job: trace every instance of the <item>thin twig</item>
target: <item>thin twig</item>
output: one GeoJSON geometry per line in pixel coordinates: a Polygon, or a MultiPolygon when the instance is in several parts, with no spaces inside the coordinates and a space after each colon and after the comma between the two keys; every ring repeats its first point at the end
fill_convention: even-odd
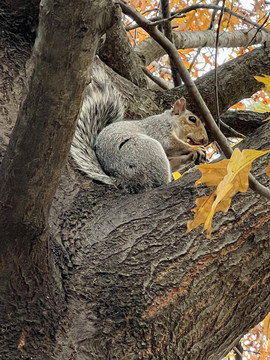
{"type": "MultiPolygon", "coordinates": [[[[243,352],[246,352],[258,355],[261,355],[261,353],[256,351],[248,350],[244,349],[243,352]]],[[[268,351],[267,353],[269,353],[268,351]]]]}
{"type": "Polygon", "coordinates": [[[200,54],[202,49],[202,47],[200,47],[200,49],[199,47],[195,56],[194,56],[192,60],[188,69],[189,73],[191,73],[192,68],[200,54]]]}
{"type": "Polygon", "coordinates": [[[220,30],[221,22],[223,16],[225,4],[225,0],[223,0],[222,6],[218,22],[218,25],[216,34],[215,53],[215,100],[217,119],[217,124],[220,129],[220,117],[219,100],[218,81],[217,66],[218,66],[217,62],[218,58],[218,46],[220,30]]]}
{"type": "Polygon", "coordinates": [[[143,72],[154,82],[160,87],[165,90],[168,90],[169,88],[161,79],[156,76],[153,75],[147,68],[143,67],[142,68],[143,72]]]}
{"type": "Polygon", "coordinates": [[[268,13],[265,20],[264,21],[261,25],[257,30],[253,37],[250,41],[248,45],[247,44],[247,48],[251,43],[252,45],[252,43],[256,37],[259,31],[263,28],[264,28],[264,26],[267,22],[269,18],[270,14],[270,13],[268,13]]]}
{"type": "MultiPolygon", "coordinates": [[[[155,11],[157,13],[159,9],[157,8],[151,8],[153,9],[144,10],[146,11],[142,12],[142,15],[146,16],[145,15],[147,14],[155,11]]],[[[130,22],[126,24],[126,28],[130,26],[131,26],[132,22],[131,20],[130,22]]]]}
{"type": "Polygon", "coordinates": [[[220,119],[220,125],[227,129],[229,131],[230,131],[232,136],[235,136],[241,138],[245,138],[245,135],[232,128],[232,127],[226,124],[220,119]]]}
{"type": "MultiPolygon", "coordinates": [[[[172,12],[170,17],[166,19],[161,19],[161,17],[160,16],[154,17],[149,19],[149,22],[153,22],[151,24],[156,26],[165,22],[170,21],[187,13],[198,9],[206,9],[221,10],[222,7],[215,5],[199,4],[195,4],[180,10],[172,12]]],[[[261,28],[261,24],[255,22],[249,19],[242,15],[237,13],[226,7],[224,7],[224,12],[228,13],[233,16],[238,18],[244,22],[256,28],[260,28],[263,31],[270,33],[270,30],[264,27],[261,28]]],[[[139,24],[128,27],[126,27],[126,30],[129,31],[139,27],[141,26],[139,24]]]]}
{"type": "MultiPolygon", "coordinates": [[[[175,87],[181,85],[181,79],[176,66],[174,63],[173,59],[169,56],[170,65],[171,69],[173,82],[175,87]]],[[[169,0],[160,0],[161,13],[163,18],[167,18],[171,16],[170,15],[169,0]]],[[[163,28],[164,35],[173,43],[174,43],[171,23],[170,21],[164,23],[162,28],[163,28]]]]}
{"type": "MultiPolygon", "coordinates": [[[[231,156],[232,150],[228,144],[227,140],[216,124],[211,114],[204,101],[195,84],[192,80],[188,71],[186,68],[175,47],[154,25],[133,8],[122,0],[118,0],[123,12],[130,17],[162,46],[166,51],[174,60],[174,61],[190,95],[196,105],[199,112],[205,121],[207,126],[220,146],[223,152],[228,159],[231,156]]],[[[261,184],[250,174],[249,179],[250,187],[255,191],[269,199],[270,199],[270,190],[261,184]]]]}
{"type": "MultiPolygon", "coordinates": [[[[232,14],[229,14],[229,18],[227,22],[226,29],[227,31],[229,27],[229,26],[232,16],[232,14]]],[[[231,11],[232,11],[234,4],[234,0],[233,0],[230,7],[231,11]]]]}
{"type": "MultiPolygon", "coordinates": [[[[208,27],[208,31],[209,30],[213,29],[214,25],[214,21],[217,13],[219,11],[216,9],[214,9],[212,15],[211,14],[211,19],[210,23],[208,27]]],[[[220,0],[216,0],[216,4],[214,5],[218,6],[220,0]]]]}
{"type": "MultiPolygon", "coordinates": [[[[192,69],[192,68],[197,59],[200,54],[203,47],[200,47],[197,51],[196,55],[193,57],[195,58],[193,58],[188,70],[190,74],[192,69]]],[[[215,9],[212,14],[211,17],[211,19],[208,27],[207,30],[211,30],[213,27],[215,17],[218,10],[215,9]]],[[[216,4],[217,6],[220,0],[216,0],[216,4]]]]}
{"type": "Polygon", "coordinates": [[[243,354],[241,354],[241,352],[235,347],[233,347],[233,350],[242,358],[243,358],[243,354]]]}

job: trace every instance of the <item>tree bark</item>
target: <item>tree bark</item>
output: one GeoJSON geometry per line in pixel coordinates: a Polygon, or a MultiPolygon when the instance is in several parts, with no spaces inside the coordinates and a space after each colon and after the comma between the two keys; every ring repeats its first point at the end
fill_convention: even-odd
{"type": "MultiPolygon", "coordinates": [[[[248,29],[244,30],[238,30],[227,32],[222,32],[219,37],[218,48],[222,48],[245,47],[256,44],[266,45],[268,46],[270,38],[270,34],[266,32],[258,32],[258,29],[248,29]]],[[[216,45],[216,33],[212,30],[208,30],[204,31],[173,31],[173,40],[177,49],[186,49],[206,47],[210,47],[214,48],[216,45]]],[[[160,58],[166,54],[164,50],[155,40],[150,37],[148,38],[136,46],[135,51],[137,55],[141,58],[147,67],[151,62],[160,58]]]]}
{"type": "MultiPolygon", "coordinates": [[[[138,195],[123,195],[106,186],[95,184],[68,165],[65,169],[56,193],[48,222],[46,216],[62,168],[65,162],[84,86],[87,82],[87,67],[91,64],[99,37],[111,23],[112,9],[109,2],[101,1],[88,2],[83,0],[75,2],[48,0],[43,9],[40,25],[40,42],[36,43],[28,94],[20,110],[18,121],[2,168],[1,196],[0,253],[0,357],[6,360],[23,359],[148,359],[216,359],[224,355],[250,327],[259,322],[268,311],[270,274],[269,249],[269,203],[250,191],[236,196],[228,213],[219,213],[214,220],[213,240],[206,240],[198,229],[186,234],[186,221],[191,218],[195,199],[208,191],[203,187],[196,189],[193,184],[198,175],[193,171],[168,186],[138,195]]],[[[3,117],[0,134],[5,143],[7,128],[5,119],[14,120],[22,90],[27,86],[25,64],[30,55],[32,40],[20,30],[21,41],[18,50],[10,35],[5,34],[4,63],[1,73],[3,117]]],[[[128,91],[133,114],[158,112],[181,93],[182,89],[161,93],[141,89],[132,83],[122,79],[123,92],[128,91]],[[145,110],[146,100],[151,107],[145,110]],[[143,101],[142,95],[149,97],[143,101]]],[[[247,147],[269,147],[270,123],[264,123],[245,143],[247,147]]],[[[257,64],[251,62],[250,74],[245,81],[249,82],[252,73],[268,66],[268,50],[255,50],[257,64]]],[[[270,183],[265,174],[266,156],[255,163],[256,175],[266,185],[270,183]]],[[[238,91],[252,92],[258,85],[254,81],[246,91],[238,84],[238,91]]],[[[228,76],[221,86],[230,90],[232,81],[228,76]]],[[[248,54],[246,60],[232,63],[248,68],[248,54]]],[[[224,95],[223,109],[232,101],[224,95]]],[[[233,75],[243,84],[243,79],[234,71],[233,75]]],[[[200,84],[207,87],[207,76],[200,84]]],[[[206,101],[211,105],[210,89],[206,101]]],[[[233,69],[230,63],[226,69],[233,69]]]]}
{"type": "MultiPolygon", "coordinates": [[[[56,352],[56,359],[77,357],[76,352],[88,355],[90,359],[189,359],[217,359],[226,354],[244,333],[263,318],[268,311],[270,277],[269,246],[269,203],[250,191],[236,196],[228,213],[220,213],[215,217],[213,239],[208,241],[199,229],[186,235],[186,223],[192,216],[195,198],[208,192],[203,186],[196,190],[193,185],[198,175],[194,171],[168,186],[140,195],[120,195],[103,186],[91,184],[79,173],[74,186],[68,178],[73,174],[70,168],[65,174],[51,214],[52,228],[56,237],[69,256],[67,265],[68,278],[63,282],[68,298],[67,321],[56,352]]],[[[244,146],[269,147],[270,122],[260,127],[244,146]]],[[[256,174],[264,184],[270,184],[265,174],[266,158],[256,163],[256,174]]]]}
{"type": "MultiPolygon", "coordinates": [[[[254,75],[261,75],[270,70],[270,48],[260,48],[245,54],[218,67],[219,108],[221,114],[227,111],[229,107],[235,104],[244,98],[248,98],[264,86],[254,79],[254,75]]],[[[188,109],[195,113],[199,114],[184,86],[180,86],[175,88],[164,91],[156,91],[140,88],[116,74],[109,72],[114,84],[123,95],[126,101],[126,113],[128,118],[133,118],[137,119],[162,112],[172,107],[176,100],[183,96],[187,99],[188,109]]],[[[213,70],[198,78],[195,82],[198,88],[213,116],[217,115],[216,114],[215,98],[213,94],[215,81],[214,70],[213,70]]]]}
{"type": "MultiPolygon", "coordinates": [[[[259,127],[264,124],[264,120],[265,122],[269,118],[270,114],[269,112],[263,113],[258,113],[250,111],[226,111],[221,117],[222,122],[231,127],[237,131],[245,135],[251,134],[253,132],[259,127]]],[[[231,132],[223,126],[221,124],[221,129],[225,136],[232,136],[231,132]]]]}
{"type": "MultiPolygon", "coordinates": [[[[0,256],[1,324],[3,328],[1,335],[1,356],[15,358],[28,351],[31,356],[38,356],[43,359],[52,353],[52,341],[55,335],[55,328],[64,306],[64,295],[59,271],[57,272],[49,250],[48,214],[64,166],[66,162],[84,89],[90,78],[89,68],[95,55],[98,41],[107,28],[112,25],[112,3],[107,1],[95,2],[90,8],[88,0],[79,2],[46,0],[41,2],[38,35],[31,60],[32,73],[29,80],[29,91],[21,105],[16,123],[0,171],[0,226],[1,232],[0,243],[1,251],[0,256]]],[[[10,47],[5,48],[7,60],[15,44],[7,37],[10,47]]],[[[12,92],[11,81],[7,80],[4,85],[7,92],[12,92]]],[[[24,54],[24,60],[28,59],[29,51],[24,54]]],[[[14,75],[19,75],[17,70],[14,75]]]]}
{"type": "Polygon", "coordinates": [[[119,19],[106,33],[106,40],[104,44],[101,48],[98,53],[101,59],[112,69],[117,73],[130,81],[134,84],[140,87],[146,87],[146,79],[142,69],[143,64],[140,58],[134,51],[132,47],[129,39],[125,31],[124,25],[120,19],[122,14],[119,6],[119,19]]]}

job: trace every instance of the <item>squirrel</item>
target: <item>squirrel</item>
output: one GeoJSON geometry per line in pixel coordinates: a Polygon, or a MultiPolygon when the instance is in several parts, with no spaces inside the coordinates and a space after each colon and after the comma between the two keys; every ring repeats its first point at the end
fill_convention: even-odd
{"type": "Polygon", "coordinates": [[[198,117],[186,109],[186,101],[183,97],[176,101],[172,110],[167,110],[161,114],[151,116],[141,120],[123,120],[125,109],[120,94],[113,85],[103,69],[99,66],[93,68],[92,81],[87,87],[71,148],[71,155],[78,169],[95,181],[116,186],[125,192],[132,193],[139,193],[169,183],[172,179],[172,172],[179,170],[181,166],[191,160],[198,163],[205,159],[204,145],[208,144],[208,137],[204,125],[198,117]]]}

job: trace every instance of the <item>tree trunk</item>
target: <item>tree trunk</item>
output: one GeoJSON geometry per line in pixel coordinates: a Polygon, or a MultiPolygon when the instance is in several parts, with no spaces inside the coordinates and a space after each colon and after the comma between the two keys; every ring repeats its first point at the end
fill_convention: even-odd
{"type": "MultiPolygon", "coordinates": [[[[65,305],[60,272],[56,270],[49,250],[48,215],[61,173],[67,159],[84,89],[90,78],[89,67],[93,61],[99,39],[108,27],[112,25],[112,8],[107,0],[96,2],[90,9],[88,1],[82,0],[75,4],[71,1],[54,1],[48,0],[41,3],[38,34],[30,63],[31,73],[28,84],[29,90],[20,107],[17,120],[4,158],[1,165],[0,180],[0,226],[1,232],[0,243],[1,251],[0,256],[1,324],[3,328],[1,335],[1,356],[13,359],[25,352],[32,356],[43,358],[51,354],[54,343],[56,325],[65,305]]],[[[25,47],[27,51],[22,60],[11,57],[11,62],[15,70],[17,62],[21,67],[24,60],[28,59],[30,44],[25,45],[26,40],[24,32],[19,41],[20,51],[25,47]]],[[[3,93],[4,99],[6,95],[15,93],[12,103],[19,98],[11,83],[12,78],[4,78],[3,93]]],[[[3,32],[2,43],[8,42],[9,46],[4,47],[4,61],[8,60],[14,46],[12,39],[3,32]]],[[[15,13],[10,13],[11,19],[7,19],[6,30],[9,35],[11,23],[18,21],[15,13]]],[[[17,78],[21,75],[20,71],[2,69],[10,75],[17,78]]],[[[7,100],[7,110],[15,110],[7,100]]],[[[18,103],[13,107],[18,110],[18,103]]]]}
{"type": "MultiPolygon", "coordinates": [[[[195,169],[168,186],[137,195],[124,195],[107,186],[95,184],[73,169],[71,162],[65,167],[59,187],[58,180],[66,159],[82,95],[100,36],[112,23],[113,9],[109,1],[42,1],[39,35],[34,54],[29,63],[32,71],[26,81],[26,62],[30,56],[37,20],[36,16],[38,1],[31,0],[15,3],[5,0],[1,10],[7,15],[4,30],[0,35],[3,64],[1,68],[1,145],[5,147],[8,141],[8,133],[19,107],[22,92],[29,88],[21,107],[16,126],[1,168],[0,261],[0,359],[8,360],[21,359],[101,359],[182,359],[217,359],[224,355],[250,327],[259,322],[268,311],[270,274],[269,231],[269,203],[250,191],[236,196],[228,213],[220,213],[214,218],[213,239],[208,241],[198,228],[186,235],[186,223],[192,216],[191,210],[197,197],[209,191],[203,187],[195,188],[194,181],[199,177],[195,169]],[[47,214],[56,190],[48,221],[47,214]]],[[[123,94],[132,100],[128,112],[147,114],[165,107],[181,94],[181,89],[161,93],[142,89],[123,79],[123,94]]],[[[245,142],[245,147],[262,148],[269,147],[270,122],[261,126],[245,142]]],[[[268,49],[253,52],[258,55],[249,70],[249,80],[259,69],[268,67],[268,49]]],[[[242,79],[235,69],[233,76],[239,78],[238,93],[233,92],[233,99],[256,88],[257,83],[252,81],[244,88],[242,79]]],[[[270,184],[265,174],[266,157],[256,161],[255,173],[263,183],[270,184]]],[[[221,81],[224,95],[221,109],[226,109],[232,100],[225,95],[234,80],[226,73],[226,82],[221,81]]],[[[239,71],[251,61],[247,55],[237,62],[239,71]]],[[[208,89],[207,103],[212,106],[212,92],[208,89]]],[[[201,81],[201,87],[209,81],[206,75],[201,81]]]]}

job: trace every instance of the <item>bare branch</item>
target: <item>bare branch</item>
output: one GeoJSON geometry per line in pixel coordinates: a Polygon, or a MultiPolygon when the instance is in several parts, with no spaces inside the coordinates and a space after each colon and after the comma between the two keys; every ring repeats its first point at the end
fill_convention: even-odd
{"type": "MultiPolygon", "coordinates": [[[[174,82],[174,86],[179,86],[181,83],[181,79],[179,74],[178,73],[176,65],[174,63],[173,58],[169,57],[172,74],[173,82],[174,82]]],[[[169,0],[161,0],[160,4],[161,6],[161,10],[163,18],[168,18],[170,15],[169,0]]],[[[162,28],[163,28],[164,35],[172,42],[173,42],[173,38],[171,22],[170,23],[169,21],[164,23],[162,28]]]]}
{"type": "Polygon", "coordinates": [[[216,105],[217,123],[219,128],[220,126],[220,114],[219,105],[218,86],[218,80],[217,71],[218,61],[217,63],[218,57],[218,44],[220,32],[220,28],[221,22],[223,16],[225,3],[225,0],[223,0],[222,7],[218,22],[218,25],[216,33],[215,52],[215,99],[216,105]]]}
{"type": "MultiPolygon", "coordinates": [[[[263,44],[267,46],[270,42],[270,34],[262,31],[258,32],[255,28],[250,30],[239,30],[227,32],[221,32],[219,37],[218,46],[220,48],[245,47],[250,45],[263,44]]],[[[175,47],[178,49],[201,48],[206,47],[215,48],[215,42],[216,38],[214,30],[207,30],[205,31],[200,31],[184,32],[174,31],[173,36],[175,47]]],[[[136,46],[135,51],[143,60],[144,64],[147,66],[153,61],[158,59],[166,53],[163,47],[162,47],[150,37],[148,38],[136,46]]]]}
{"type": "Polygon", "coordinates": [[[221,116],[221,128],[226,136],[233,136],[229,129],[223,128],[223,124],[229,127],[233,127],[237,131],[242,132],[245,136],[252,133],[254,131],[259,127],[264,124],[264,120],[270,116],[270,112],[264,113],[257,113],[250,111],[228,111],[221,116]]]}
{"type": "MultiPolygon", "coordinates": [[[[66,331],[59,334],[61,351],[74,348],[74,357],[82,352],[91,358],[91,351],[95,351],[95,359],[106,360],[113,354],[121,360],[135,358],[139,352],[142,359],[173,359],[212,360],[221,359],[226,352],[236,344],[239,337],[265,316],[269,302],[269,277],[270,261],[268,228],[270,219],[268,209],[269,203],[251,193],[237,194],[232,203],[232,211],[215,215],[213,240],[205,239],[199,228],[186,235],[186,222],[190,217],[196,196],[206,194],[206,188],[193,188],[196,175],[193,171],[168,186],[134,196],[119,196],[94,183],[90,191],[84,191],[87,180],[80,176],[72,187],[73,199],[63,203],[61,195],[57,200],[60,217],[56,231],[68,253],[72,252],[70,267],[74,266],[64,283],[74,298],[68,303],[66,331]],[[83,327],[80,320],[83,311],[83,327]],[[80,238],[80,247],[75,245],[80,238]],[[61,233],[63,227],[66,233],[61,233]]],[[[264,158],[254,165],[255,170],[269,185],[269,179],[261,173],[268,159],[264,158]]],[[[267,144],[267,137],[262,135],[263,144],[259,135],[251,138],[253,146],[267,144]]],[[[65,194],[70,190],[69,177],[62,186],[65,194]]],[[[270,123],[265,124],[261,134],[268,133],[270,123]]],[[[56,216],[52,216],[52,221],[56,222],[56,216]]]]}
{"type": "MultiPolygon", "coordinates": [[[[177,17],[182,16],[182,15],[195,10],[200,9],[205,9],[222,10],[222,7],[215,5],[199,4],[195,4],[178,11],[172,12],[170,18],[160,20],[160,17],[151,18],[148,20],[152,22],[152,25],[156,26],[167,21],[170,21],[177,17]]],[[[254,27],[259,29],[260,27],[263,32],[264,31],[270,34],[270,30],[264,27],[261,28],[261,25],[261,24],[255,22],[249,19],[242,15],[237,13],[226,7],[225,6],[224,11],[225,12],[226,12],[233,16],[237,17],[238,18],[244,22],[254,27]]],[[[139,24],[131,27],[127,27],[126,30],[129,31],[139,27],[139,24]]]]}
{"type": "Polygon", "coordinates": [[[155,83],[162,89],[164,90],[168,90],[168,86],[166,84],[164,80],[158,77],[153,75],[147,68],[143,67],[142,69],[145,74],[155,83]]]}

